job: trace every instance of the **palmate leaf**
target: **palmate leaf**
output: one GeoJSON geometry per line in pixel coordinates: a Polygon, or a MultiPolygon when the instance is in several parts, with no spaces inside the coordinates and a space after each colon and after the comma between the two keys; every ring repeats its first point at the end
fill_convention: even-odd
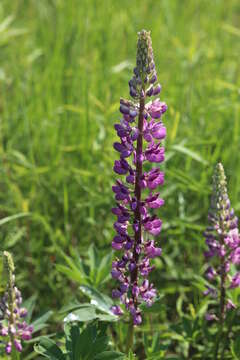
{"type": "Polygon", "coordinates": [[[85,308],[90,306],[91,308],[91,304],[87,303],[81,303],[77,300],[76,299],[74,300],[68,304],[63,306],[59,312],[61,314],[69,313],[70,312],[81,308],[85,308]]]}
{"type": "Polygon", "coordinates": [[[86,304],[88,305],[82,306],[69,313],[64,319],[64,322],[68,323],[69,322],[85,322],[89,321],[96,320],[107,322],[111,322],[119,320],[118,319],[118,317],[112,314],[107,314],[97,313],[97,309],[96,306],[90,304],[86,304]]]}
{"type": "Polygon", "coordinates": [[[94,245],[91,245],[88,250],[88,258],[84,262],[81,257],[75,255],[71,257],[67,255],[59,249],[60,254],[64,259],[67,265],[59,264],[56,265],[57,270],[67,276],[71,281],[75,281],[81,285],[89,285],[94,287],[99,288],[111,278],[110,273],[111,269],[111,265],[112,253],[109,253],[104,256],[100,256],[99,252],[94,245]]]}
{"type": "Polygon", "coordinates": [[[78,324],[65,324],[64,328],[66,352],[63,352],[57,344],[51,339],[47,337],[41,337],[38,343],[34,346],[34,350],[39,354],[46,358],[53,360],[99,360],[103,359],[116,360],[124,359],[124,354],[114,351],[109,351],[109,340],[106,334],[107,327],[96,322],[90,324],[86,327],[78,324]]]}
{"type": "Polygon", "coordinates": [[[57,270],[62,273],[66,275],[71,281],[73,280],[79,283],[80,284],[88,284],[89,282],[89,278],[87,273],[86,272],[81,259],[79,256],[77,259],[74,259],[64,253],[63,251],[59,250],[59,251],[61,255],[64,259],[67,265],[59,264],[56,265],[57,270]]]}
{"type": "Polygon", "coordinates": [[[142,303],[140,306],[141,310],[145,313],[160,313],[164,308],[165,310],[166,306],[162,301],[164,295],[160,295],[155,301],[153,304],[154,305],[149,306],[145,303],[142,303]]]}
{"type": "Polygon", "coordinates": [[[126,356],[122,353],[114,351],[105,351],[99,354],[94,357],[94,360],[122,360],[126,359],[126,356]]]}
{"type": "Polygon", "coordinates": [[[88,251],[88,255],[89,259],[88,263],[90,268],[89,275],[91,283],[94,287],[98,287],[109,279],[110,279],[111,263],[112,255],[111,253],[104,256],[104,257],[100,256],[100,255],[95,246],[93,244],[89,247],[88,251]]]}
{"type": "Polygon", "coordinates": [[[136,360],[136,358],[135,354],[131,351],[130,351],[127,358],[125,359],[130,360],[136,360]]]}
{"type": "Polygon", "coordinates": [[[40,316],[31,323],[32,324],[34,328],[33,333],[34,333],[48,326],[48,324],[46,323],[48,319],[52,316],[53,312],[54,311],[47,311],[47,312],[40,316]]]}
{"type": "Polygon", "coordinates": [[[97,290],[89,286],[81,286],[80,289],[90,300],[90,303],[79,303],[77,300],[67,305],[62,308],[61,313],[68,313],[68,315],[64,318],[64,322],[68,323],[69,322],[85,322],[89,321],[96,320],[107,322],[117,321],[118,317],[113,314],[111,310],[111,307],[113,304],[112,300],[107,296],[101,293],[97,290]]]}
{"type": "Polygon", "coordinates": [[[95,246],[93,244],[89,246],[88,252],[89,262],[90,274],[90,278],[91,280],[94,279],[96,270],[98,268],[99,264],[99,260],[98,253],[95,246]]]}
{"type": "Polygon", "coordinates": [[[37,317],[36,319],[32,320],[32,316],[35,306],[37,298],[37,296],[35,295],[33,295],[25,301],[23,303],[23,307],[25,307],[28,311],[26,319],[27,323],[31,323],[31,326],[32,324],[34,328],[33,333],[35,333],[40,330],[48,326],[47,323],[48,319],[52,316],[53,312],[54,311],[48,311],[37,317]]]}
{"type": "Polygon", "coordinates": [[[86,285],[83,285],[78,288],[86,295],[86,296],[90,298],[91,302],[91,304],[95,305],[97,309],[106,313],[110,315],[113,315],[111,308],[113,304],[113,302],[111,298],[101,293],[97,290],[90,286],[86,285]]]}
{"type": "Polygon", "coordinates": [[[79,309],[75,310],[67,315],[64,319],[64,322],[76,322],[74,321],[85,322],[90,321],[98,318],[97,314],[96,313],[96,308],[92,306],[91,305],[91,304],[86,305],[88,306],[84,306],[79,309]]]}
{"type": "Polygon", "coordinates": [[[62,351],[55,343],[55,342],[47,337],[41,337],[39,343],[34,346],[34,350],[39,354],[40,354],[46,358],[53,360],[65,360],[67,359],[65,354],[62,351]]]}
{"type": "Polygon", "coordinates": [[[66,339],[66,343],[67,355],[69,360],[93,360],[97,359],[100,354],[105,353],[106,357],[100,357],[99,359],[122,359],[119,356],[120,353],[108,351],[108,338],[106,334],[106,326],[102,326],[98,323],[95,322],[90,324],[85,328],[76,324],[65,324],[64,328],[66,339]]]}
{"type": "Polygon", "coordinates": [[[100,263],[97,269],[96,276],[96,281],[95,279],[96,285],[97,287],[103,284],[108,281],[111,277],[110,273],[111,271],[111,267],[112,253],[109,253],[103,257],[102,258],[100,263]]]}
{"type": "Polygon", "coordinates": [[[37,295],[35,294],[33,295],[29,298],[23,302],[23,306],[27,309],[28,313],[27,314],[26,321],[28,324],[31,320],[33,311],[36,303],[37,297],[37,295]]]}
{"type": "Polygon", "coordinates": [[[235,340],[235,341],[232,342],[231,347],[231,351],[234,359],[240,359],[240,338],[238,335],[235,340]]]}
{"type": "Polygon", "coordinates": [[[72,269],[66,266],[61,264],[57,264],[56,267],[57,270],[68,277],[70,279],[73,281],[75,281],[81,283],[85,283],[85,281],[83,277],[81,272],[80,271],[76,269],[72,269]]]}
{"type": "Polygon", "coordinates": [[[66,340],[66,348],[68,355],[68,357],[70,360],[74,360],[81,359],[80,354],[81,345],[80,340],[80,328],[77,326],[70,326],[66,325],[64,328],[66,340]]]}
{"type": "Polygon", "coordinates": [[[97,314],[94,310],[90,312],[89,310],[87,311],[84,309],[80,309],[82,310],[77,310],[70,313],[64,318],[64,322],[85,322],[95,320],[97,320],[105,322],[110,322],[117,321],[118,319],[116,316],[107,314],[97,314]]]}

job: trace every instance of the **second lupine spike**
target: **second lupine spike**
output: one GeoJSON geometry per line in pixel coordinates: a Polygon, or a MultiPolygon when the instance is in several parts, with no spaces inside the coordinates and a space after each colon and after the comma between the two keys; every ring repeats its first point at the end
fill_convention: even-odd
{"type": "Polygon", "coordinates": [[[5,351],[8,356],[14,351],[21,352],[22,350],[22,340],[30,340],[32,336],[33,326],[27,324],[24,320],[27,315],[27,310],[21,306],[22,300],[21,293],[15,285],[14,264],[12,257],[10,253],[4,250],[3,256],[6,266],[8,274],[8,281],[7,290],[3,296],[0,300],[1,319],[0,320],[0,335],[2,338],[2,342],[5,343],[5,351]]]}
{"type": "Polygon", "coordinates": [[[230,276],[231,265],[240,265],[240,238],[238,230],[238,218],[235,216],[234,211],[231,207],[227,191],[227,184],[223,166],[220,162],[216,167],[213,177],[213,189],[210,208],[208,216],[209,222],[209,226],[205,232],[206,244],[209,250],[205,252],[205,257],[209,265],[206,271],[206,277],[213,286],[208,286],[204,294],[219,300],[219,311],[216,313],[213,308],[206,316],[206,320],[218,320],[223,321],[227,310],[237,307],[231,300],[229,296],[228,290],[240,286],[240,273],[236,273],[232,276],[230,276]],[[219,282],[220,286],[217,285],[219,282]]]}
{"type": "MultiPolygon", "coordinates": [[[[161,120],[162,116],[167,108],[166,104],[158,99],[146,103],[146,98],[160,94],[161,87],[157,82],[150,32],[142,30],[138,35],[136,67],[132,78],[129,82],[130,91],[133,101],[120,99],[120,110],[122,117],[120,124],[114,125],[121,142],[114,143],[114,147],[120,154],[120,160],[115,160],[114,170],[117,174],[125,176],[125,181],[117,180],[113,188],[117,205],[112,210],[117,217],[114,227],[117,233],[112,242],[112,246],[115,250],[122,251],[121,256],[112,263],[112,277],[120,282],[117,289],[113,290],[113,297],[119,299],[131,313],[135,325],[141,324],[142,320],[139,304],[144,301],[150,306],[156,296],[156,291],[147,278],[152,269],[151,259],[161,254],[161,248],[155,246],[152,236],[160,234],[162,222],[151,211],[160,207],[165,203],[158,192],[153,191],[164,182],[164,175],[157,166],[149,169],[145,169],[145,163],[162,163],[164,159],[164,147],[160,145],[166,134],[166,129],[161,120]]],[[[119,306],[113,306],[114,314],[120,315],[122,311],[119,306]]]]}

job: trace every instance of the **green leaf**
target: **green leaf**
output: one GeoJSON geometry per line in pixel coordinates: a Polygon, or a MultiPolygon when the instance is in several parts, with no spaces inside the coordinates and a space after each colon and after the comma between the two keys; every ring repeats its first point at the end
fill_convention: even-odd
{"type": "Polygon", "coordinates": [[[100,321],[110,322],[119,320],[118,319],[118,317],[112,314],[106,314],[96,313],[97,307],[94,305],[90,304],[86,304],[68,314],[64,319],[64,322],[72,322],[76,321],[83,322],[91,321],[97,319],[100,321]]]}
{"type": "Polygon", "coordinates": [[[155,333],[153,336],[152,340],[151,351],[153,353],[155,353],[156,352],[159,345],[160,344],[159,333],[155,333]]]}
{"type": "Polygon", "coordinates": [[[98,315],[96,314],[95,307],[89,305],[74,311],[70,313],[64,318],[64,322],[71,322],[78,321],[83,322],[90,321],[96,319],[97,319],[98,315]]]}
{"type": "Polygon", "coordinates": [[[65,356],[61,350],[55,343],[55,342],[47,337],[42,337],[39,343],[34,346],[34,350],[38,353],[47,358],[53,360],[62,360],[66,359],[65,356]]]}
{"type": "Polygon", "coordinates": [[[90,277],[93,284],[96,277],[95,274],[97,270],[98,266],[98,254],[95,246],[93,244],[89,247],[88,251],[89,261],[90,273],[90,277]]]}
{"type": "Polygon", "coordinates": [[[86,282],[82,273],[76,268],[72,269],[66,266],[61,264],[57,264],[56,267],[57,270],[65,275],[71,280],[73,280],[81,284],[86,283],[86,282]]]}
{"type": "Polygon", "coordinates": [[[80,303],[79,301],[75,300],[74,301],[69,303],[70,304],[65,305],[60,309],[59,313],[62,314],[70,312],[74,310],[76,310],[80,308],[84,308],[88,306],[92,306],[88,303],[80,303]]]}
{"type": "Polygon", "coordinates": [[[136,356],[135,355],[131,350],[128,355],[128,358],[126,359],[131,360],[136,360],[136,356]]]}
{"type": "Polygon", "coordinates": [[[182,320],[183,328],[187,336],[190,338],[192,337],[192,320],[190,320],[185,317],[183,317],[182,320]]]}
{"type": "Polygon", "coordinates": [[[126,356],[122,353],[114,351],[105,351],[99,354],[94,357],[94,360],[111,360],[124,359],[125,357],[126,356]]]}
{"type": "Polygon", "coordinates": [[[84,329],[78,325],[74,325],[66,324],[64,328],[67,340],[66,344],[71,360],[78,360],[82,359],[87,360],[94,360],[95,355],[99,354],[107,349],[108,343],[108,339],[106,335],[106,328],[99,326],[96,322],[90,324],[84,329]]]}
{"type": "Polygon", "coordinates": [[[112,314],[113,315],[107,314],[97,314],[97,319],[98,317],[99,321],[109,322],[118,321],[119,319],[120,318],[116,316],[112,314]]]}
{"type": "Polygon", "coordinates": [[[111,308],[113,304],[113,301],[107,296],[102,294],[97,290],[90,286],[88,286],[82,285],[81,287],[80,285],[80,290],[87,296],[91,299],[91,304],[95,305],[97,308],[98,309],[108,314],[113,315],[111,308]]]}
{"type": "Polygon", "coordinates": [[[110,253],[103,257],[97,269],[96,280],[96,286],[97,286],[105,282],[112,277],[110,276],[111,266],[112,254],[110,253]]]}
{"type": "Polygon", "coordinates": [[[53,312],[54,311],[49,311],[45,313],[41,316],[34,320],[31,324],[33,325],[34,329],[33,333],[34,333],[42,329],[48,325],[46,323],[48,319],[52,316],[53,312]]]}
{"type": "Polygon", "coordinates": [[[232,354],[234,357],[234,359],[240,359],[240,337],[238,336],[236,336],[236,338],[233,342],[231,348],[232,354]]]}
{"type": "Polygon", "coordinates": [[[17,214],[16,214],[6,217],[2,219],[0,219],[0,226],[1,226],[7,223],[17,219],[19,218],[26,217],[31,215],[31,213],[19,213],[17,214]]]}
{"type": "Polygon", "coordinates": [[[142,303],[140,306],[141,310],[145,312],[143,313],[158,313],[162,311],[162,310],[166,308],[166,306],[161,302],[163,298],[163,296],[159,297],[158,297],[152,306],[147,306],[147,304],[146,303],[142,303]]]}
{"type": "Polygon", "coordinates": [[[36,303],[37,295],[35,295],[37,294],[33,295],[29,298],[23,302],[23,307],[25,307],[28,311],[26,319],[26,322],[29,323],[31,322],[32,314],[36,303]]]}
{"type": "Polygon", "coordinates": [[[81,359],[81,355],[85,355],[83,354],[82,353],[82,344],[80,338],[81,338],[80,331],[79,327],[77,326],[72,326],[70,331],[71,335],[72,354],[72,360],[77,360],[81,359]]]}
{"type": "Polygon", "coordinates": [[[201,163],[205,165],[206,165],[209,163],[204,159],[197,153],[189,149],[182,145],[178,144],[179,145],[173,145],[172,148],[173,149],[184,154],[201,163]]]}
{"type": "Polygon", "coordinates": [[[148,359],[146,360],[159,360],[166,359],[165,354],[165,352],[161,351],[160,352],[154,353],[146,358],[148,359]]]}

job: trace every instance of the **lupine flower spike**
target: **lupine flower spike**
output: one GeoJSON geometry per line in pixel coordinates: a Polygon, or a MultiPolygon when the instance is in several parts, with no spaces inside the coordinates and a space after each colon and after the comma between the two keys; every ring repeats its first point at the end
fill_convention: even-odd
{"type": "Polygon", "coordinates": [[[15,285],[14,265],[13,260],[11,254],[4,250],[3,256],[5,265],[8,273],[8,281],[7,290],[3,296],[0,301],[0,309],[1,313],[0,322],[0,335],[2,338],[2,342],[5,343],[5,351],[8,356],[13,352],[17,351],[18,352],[22,352],[22,340],[30,340],[32,336],[33,327],[28,325],[24,320],[27,315],[27,311],[25,308],[21,307],[22,299],[21,293],[15,285]]]}
{"type": "MultiPolygon", "coordinates": [[[[161,232],[162,221],[151,212],[163,205],[164,201],[155,189],[164,182],[164,174],[158,166],[151,167],[153,163],[161,164],[164,160],[164,147],[160,144],[166,135],[166,129],[161,120],[162,116],[167,109],[166,104],[155,98],[151,101],[146,102],[148,98],[154,97],[160,93],[161,87],[157,82],[157,76],[155,68],[150,32],[142,30],[138,35],[136,67],[132,78],[129,82],[130,94],[133,99],[132,101],[123,99],[120,100],[120,110],[122,117],[120,123],[114,125],[121,142],[114,142],[114,149],[120,153],[120,159],[115,161],[114,170],[118,175],[123,175],[124,179],[116,181],[113,190],[117,204],[111,211],[118,217],[113,227],[117,231],[112,243],[113,250],[121,251],[121,255],[112,262],[112,277],[119,281],[119,285],[112,293],[113,298],[120,298],[120,301],[132,315],[134,324],[139,325],[142,321],[139,305],[143,302],[150,306],[156,296],[156,291],[148,279],[148,275],[154,268],[151,263],[151,259],[161,255],[162,249],[155,246],[153,238],[161,232]]],[[[121,306],[113,306],[113,312],[118,315],[122,314],[121,306]]]]}
{"type": "Polygon", "coordinates": [[[220,162],[216,167],[213,177],[213,189],[210,209],[208,214],[209,226],[205,232],[206,244],[209,250],[205,252],[205,257],[209,265],[206,271],[206,277],[212,286],[208,286],[204,294],[215,298],[219,304],[219,311],[215,312],[213,308],[209,313],[206,314],[206,319],[210,321],[215,320],[223,322],[227,311],[236,307],[229,297],[230,294],[228,290],[238,287],[240,284],[240,273],[238,272],[230,276],[233,272],[232,265],[236,265],[240,264],[240,238],[238,230],[238,218],[234,215],[234,211],[231,207],[229,198],[228,197],[226,179],[223,166],[220,162]]]}

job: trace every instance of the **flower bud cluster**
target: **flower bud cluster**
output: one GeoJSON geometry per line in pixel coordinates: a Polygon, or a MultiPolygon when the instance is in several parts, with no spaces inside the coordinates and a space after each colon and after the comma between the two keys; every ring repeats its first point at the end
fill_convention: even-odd
{"type": "Polygon", "coordinates": [[[132,78],[129,82],[130,95],[135,99],[139,99],[142,95],[150,97],[152,96],[159,95],[161,90],[161,85],[157,81],[157,76],[153,54],[152,44],[150,32],[143,30],[138,34],[137,55],[136,62],[136,66],[134,69],[134,74],[132,78]]]}

